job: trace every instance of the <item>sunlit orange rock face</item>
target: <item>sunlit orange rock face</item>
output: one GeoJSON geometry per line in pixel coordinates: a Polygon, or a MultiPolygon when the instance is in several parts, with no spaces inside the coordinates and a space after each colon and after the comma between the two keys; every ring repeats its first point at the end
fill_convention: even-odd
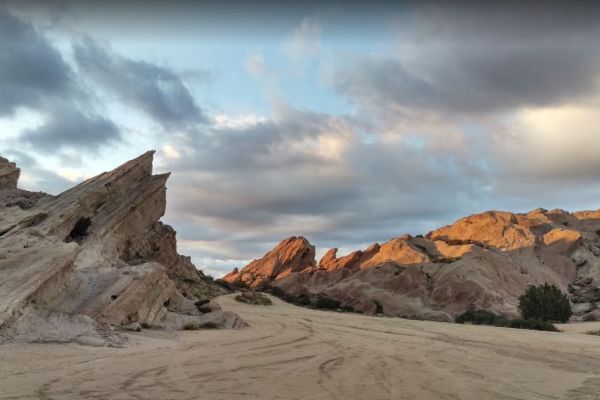
{"type": "Polygon", "coordinates": [[[308,269],[314,269],[316,265],[315,256],[315,248],[303,237],[291,237],[278,244],[275,248],[260,259],[254,260],[241,271],[234,271],[223,278],[226,281],[230,282],[241,281],[251,287],[257,287],[274,280],[282,278],[292,273],[298,272],[308,269]]]}
{"type": "Polygon", "coordinates": [[[585,318],[593,313],[595,303],[600,301],[600,211],[567,212],[563,210],[551,210],[537,209],[526,214],[492,211],[470,216],[421,236],[406,235],[339,257],[337,249],[330,249],[317,264],[314,258],[314,247],[304,238],[293,237],[285,240],[262,258],[254,261],[239,271],[235,271],[224,277],[227,282],[241,281],[252,287],[275,286],[290,296],[314,296],[321,294],[337,300],[344,306],[370,315],[381,311],[384,315],[424,319],[447,320],[469,309],[481,308],[510,317],[517,317],[518,297],[525,291],[528,285],[548,282],[556,285],[570,295],[577,318],[585,318]]]}

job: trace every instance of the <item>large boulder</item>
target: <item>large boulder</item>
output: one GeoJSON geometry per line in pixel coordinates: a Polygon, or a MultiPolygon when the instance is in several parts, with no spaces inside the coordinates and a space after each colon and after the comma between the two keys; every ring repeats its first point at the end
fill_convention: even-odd
{"type": "Polygon", "coordinates": [[[84,315],[101,325],[126,326],[136,323],[143,325],[160,325],[170,312],[201,315],[194,303],[200,299],[221,293],[222,289],[207,279],[194,267],[189,258],[179,255],[176,250],[175,230],[159,221],[166,209],[166,184],[169,174],[152,175],[153,152],[148,152],[111,171],[100,174],[55,197],[45,195],[28,207],[0,205],[0,327],[7,328],[12,324],[31,326],[20,320],[31,315],[46,315],[29,311],[33,308],[63,315],[84,315]]]}

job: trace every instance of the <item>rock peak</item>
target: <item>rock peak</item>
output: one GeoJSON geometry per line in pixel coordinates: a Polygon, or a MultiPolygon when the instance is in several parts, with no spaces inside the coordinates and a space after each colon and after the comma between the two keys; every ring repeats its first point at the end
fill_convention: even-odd
{"type": "Polygon", "coordinates": [[[0,189],[13,189],[17,187],[18,180],[20,175],[20,170],[13,161],[12,163],[7,159],[0,156],[0,189]]]}
{"type": "Polygon", "coordinates": [[[272,250],[259,259],[253,261],[241,271],[234,271],[222,278],[228,282],[233,282],[240,281],[252,287],[259,287],[274,280],[280,279],[294,272],[298,272],[303,270],[316,268],[315,253],[315,249],[305,237],[301,236],[292,236],[282,241],[272,250]]]}
{"type": "Polygon", "coordinates": [[[469,216],[422,236],[403,235],[382,243],[338,257],[336,248],[330,249],[315,268],[313,247],[294,236],[283,241],[263,257],[225,277],[229,282],[239,281],[253,287],[271,286],[288,299],[305,304],[317,305],[319,297],[326,296],[338,302],[342,308],[349,308],[367,314],[382,313],[386,315],[421,319],[450,320],[455,316],[470,309],[483,309],[512,318],[518,315],[518,299],[530,284],[551,283],[568,293],[576,311],[576,318],[600,318],[600,310],[595,310],[594,305],[600,301],[600,222],[600,211],[586,211],[571,213],[561,210],[537,209],[526,214],[500,211],[489,211],[469,216]]]}

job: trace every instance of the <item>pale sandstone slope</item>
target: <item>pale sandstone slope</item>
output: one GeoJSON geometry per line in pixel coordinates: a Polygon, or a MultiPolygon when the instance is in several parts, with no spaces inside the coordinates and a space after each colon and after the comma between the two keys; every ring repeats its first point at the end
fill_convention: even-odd
{"type": "Polygon", "coordinates": [[[562,210],[550,211],[539,209],[526,214],[492,211],[464,218],[451,225],[432,231],[424,237],[404,236],[337,258],[337,249],[330,249],[318,264],[314,259],[299,256],[314,254],[314,247],[304,238],[292,238],[282,242],[263,259],[256,260],[244,269],[228,274],[224,279],[229,282],[241,281],[252,287],[276,287],[292,298],[310,299],[322,294],[340,301],[341,305],[370,315],[382,310],[385,315],[415,318],[449,320],[456,315],[470,309],[481,308],[511,317],[517,316],[518,298],[530,284],[554,283],[569,295],[578,317],[589,318],[597,314],[596,303],[600,301],[600,212],[569,213],[562,210]],[[295,260],[292,265],[285,260],[295,260]],[[283,259],[279,254],[287,254],[283,259]]]}
{"type": "Polygon", "coordinates": [[[207,281],[201,273],[195,269],[189,258],[177,254],[174,229],[159,222],[165,211],[165,199],[167,174],[152,175],[153,152],[149,152],[109,172],[100,174],[55,197],[45,195],[30,207],[0,205],[0,323],[6,336],[35,320],[49,312],[67,316],[87,316],[93,324],[99,323],[120,326],[139,324],[179,328],[191,320],[201,323],[211,321],[226,327],[243,326],[242,322],[235,314],[218,312],[203,314],[194,304],[198,299],[219,293],[220,289],[207,281]],[[74,232],[74,227],[88,219],[91,223],[84,234],[74,232]]]}

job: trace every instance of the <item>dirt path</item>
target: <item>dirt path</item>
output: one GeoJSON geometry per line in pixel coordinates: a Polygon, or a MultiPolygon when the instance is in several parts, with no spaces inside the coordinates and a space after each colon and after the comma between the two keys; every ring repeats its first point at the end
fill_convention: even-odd
{"type": "Polygon", "coordinates": [[[226,296],[219,299],[224,308],[239,312],[252,327],[237,331],[200,331],[169,334],[158,332],[145,332],[131,336],[132,345],[126,349],[97,348],[74,345],[0,345],[0,399],[302,399],[600,399],[600,337],[573,333],[552,333],[384,318],[308,310],[283,303],[275,298],[273,306],[265,307],[241,304],[226,296]]]}

